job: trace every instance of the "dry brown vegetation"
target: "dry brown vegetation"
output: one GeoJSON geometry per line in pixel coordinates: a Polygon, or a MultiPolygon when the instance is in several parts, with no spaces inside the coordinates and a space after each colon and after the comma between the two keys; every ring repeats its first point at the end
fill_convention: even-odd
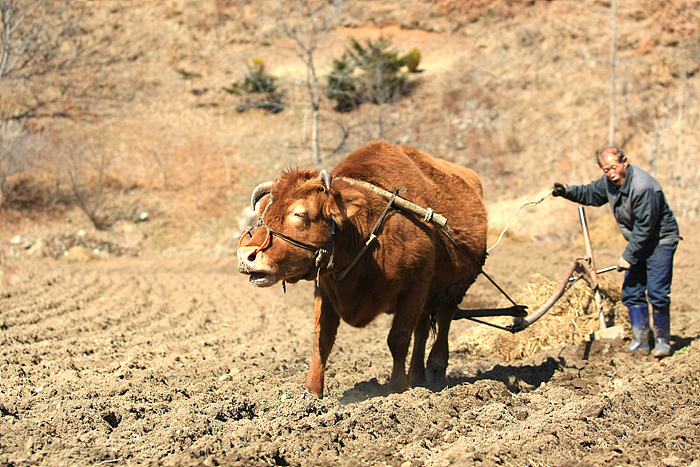
{"type": "MultiPolygon", "coordinates": [[[[532,357],[543,350],[553,349],[563,344],[577,345],[590,339],[591,335],[601,329],[593,290],[582,281],[574,285],[547,313],[547,326],[534,325],[516,334],[505,334],[501,329],[491,328],[475,327],[462,334],[453,344],[452,351],[464,351],[484,357],[496,355],[505,363],[532,357]]],[[[602,299],[601,304],[606,321],[623,323],[629,333],[629,323],[626,319],[626,309],[621,301],[620,285],[614,279],[601,277],[599,284],[602,299]]],[[[537,274],[532,283],[527,284],[521,292],[513,297],[516,303],[527,306],[530,312],[535,312],[553,296],[559,283],[537,274]]],[[[503,326],[512,324],[512,318],[500,317],[489,322],[503,326]]]]}
{"type": "MultiPolygon", "coordinates": [[[[0,82],[2,118],[21,121],[41,146],[42,169],[12,174],[3,188],[3,230],[22,231],[9,221],[38,207],[42,216],[54,216],[56,202],[76,205],[76,182],[104,227],[143,211],[153,212],[149,246],[161,249],[173,241],[227,242],[237,229],[236,220],[251,186],[290,165],[312,165],[304,65],[276,26],[277,2],[178,1],[141,3],[109,0],[98,2],[49,3],[43,14],[55,49],[31,67],[0,82]],[[235,112],[240,99],[221,90],[242,77],[254,57],[261,57],[286,94],[287,109],[273,116],[262,111],[235,112]],[[71,169],[77,163],[81,168],[78,181],[70,182],[71,169]],[[177,229],[177,235],[160,238],[164,226],[177,229]]],[[[358,111],[339,115],[328,100],[321,103],[320,142],[323,167],[332,167],[349,151],[380,136],[471,167],[481,174],[494,219],[508,215],[499,213],[496,204],[540,195],[555,180],[581,184],[599,175],[592,156],[607,140],[610,87],[610,3],[573,1],[458,1],[385,3],[368,1],[344,2],[334,15],[334,30],[321,35],[315,59],[321,78],[352,37],[362,39],[388,36],[401,53],[418,46],[423,57],[419,73],[411,74],[413,94],[392,105],[364,105],[358,111]]],[[[678,216],[697,217],[700,204],[697,193],[699,141],[696,134],[700,108],[698,3],[676,0],[672,2],[620,2],[617,18],[617,144],[624,145],[632,162],[658,175],[678,216]]],[[[536,232],[524,225],[528,238],[570,235],[574,225],[536,232]]]]}

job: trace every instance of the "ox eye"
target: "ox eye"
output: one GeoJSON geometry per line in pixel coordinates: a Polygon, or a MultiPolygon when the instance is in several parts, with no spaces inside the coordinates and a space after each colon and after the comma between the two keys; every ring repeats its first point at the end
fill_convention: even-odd
{"type": "Polygon", "coordinates": [[[303,211],[299,211],[293,213],[294,218],[299,219],[304,219],[307,217],[307,213],[303,211]]]}

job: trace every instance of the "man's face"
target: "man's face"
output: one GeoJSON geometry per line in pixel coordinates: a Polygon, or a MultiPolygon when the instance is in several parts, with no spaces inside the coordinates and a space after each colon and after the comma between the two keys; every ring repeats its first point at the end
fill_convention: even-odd
{"type": "Polygon", "coordinates": [[[627,158],[624,155],[622,161],[618,161],[618,157],[616,154],[608,153],[602,153],[600,160],[602,169],[606,177],[618,188],[623,185],[626,177],[628,164],[627,158]]]}

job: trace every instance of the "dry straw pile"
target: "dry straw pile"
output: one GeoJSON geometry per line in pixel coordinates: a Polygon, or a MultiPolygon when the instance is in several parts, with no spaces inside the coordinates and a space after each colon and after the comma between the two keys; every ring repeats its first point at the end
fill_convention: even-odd
{"type": "MultiPolygon", "coordinates": [[[[491,356],[497,355],[505,362],[530,357],[539,351],[554,348],[564,343],[576,345],[586,341],[590,334],[600,329],[593,289],[583,280],[579,280],[562,296],[542,318],[523,331],[513,334],[485,325],[480,325],[470,329],[458,338],[452,345],[452,349],[460,349],[476,355],[491,356]]],[[[601,276],[599,282],[602,298],[602,305],[608,326],[615,324],[623,325],[627,331],[629,327],[624,306],[621,301],[621,287],[614,280],[601,276]]],[[[558,283],[539,275],[540,282],[529,284],[513,298],[516,303],[526,305],[530,313],[537,311],[555,292],[558,283]]],[[[496,324],[505,325],[512,324],[512,317],[499,317],[488,320],[496,324]]]]}

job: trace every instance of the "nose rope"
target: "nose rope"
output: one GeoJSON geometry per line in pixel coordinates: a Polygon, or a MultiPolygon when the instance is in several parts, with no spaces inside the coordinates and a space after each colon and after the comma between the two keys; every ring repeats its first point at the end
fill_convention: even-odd
{"type": "Polygon", "coordinates": [[[240,248],[242,244],[244,237],[248,234],[252,239],[252,230],[262,225],[267,228],[267,234],[264,242],[258,247],[257,246],[253,254],[253,255],[257,255],[261,251],[267,248],[271,240],[271,234],[272,230],[264,223],[264,218],[268,210],[272,203],[273,199],[272,188],[269,193],[270,198],[261,216],[257,220],[255,224],[247,227],[245,231],[239,240],[238,244],[238,248],[240,248]]]}
{"type": "MultiPolygon", "coordinates": [[[[269,245],[271,237],[271,229],[267,228],[267,232],[265,240],[258,248],[257,246],[254,252],[253,251],[253,256],[257,255],[261,251],[267,248],[269,245]]],[[[251,233],[254,227],[249,226],[243,234],[239,240],[238,244],[238,248],[240,248],[244,239],[246,235],[250,235],[252,239],[251,233]]],[[[262,226],[263,225],[267,226],[263,222],[262,226]]]]}

